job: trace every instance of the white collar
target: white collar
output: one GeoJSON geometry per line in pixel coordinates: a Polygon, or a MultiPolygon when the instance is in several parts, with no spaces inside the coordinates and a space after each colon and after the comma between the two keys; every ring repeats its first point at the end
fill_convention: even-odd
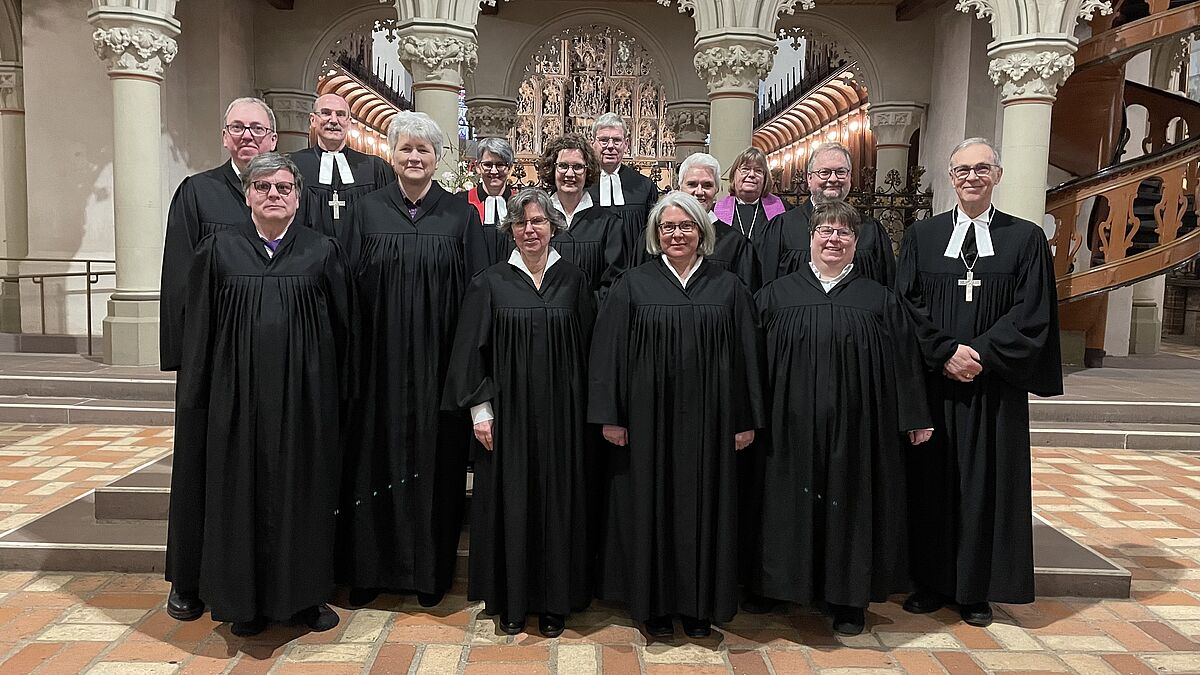
{"type": "Polygon", "coordinates": [[[484,224],[489,225],[496,225],[507,216],[507,209],[506,200],[501,196],[486,195],[485,191],[485,211],[484,224]]]}
{"type": "Polygon", "coordinates": [[[709,212],[708,210],[708,215],[710,222],[715,224],[719,220],[714,211],[710,210],[709,212]]]}
{"type": "Polygon", "coordinates": [[[241,172],[238,168],[235,162],[234,162],[231,157],[230,161],[230,165],[232,169],[236,176],[240,179],[241,177],[241,172]]]}
{"type": "Polygon", "coordinates": [[[668,270],[671,272],[685,289],[687,284],[693,279],[698,268],[703,261],[703,256],[699,255],[694,263],[686,272],[686,277],[682,277],[671,264],[667,256],[663,253],[661,257],[668,270]]]}
{"type": "Polygon", "coordinates": [[[809,263],[810,268],[826,292],[827,293],[841,281],[845,279],[854,267],[853,263],[848,264],[838,275],[830,279],[824,278],[814,262],[810,260],[809,263]]]}
{"type": "Polygon", "coordinates": [[[613,206],[621,206],[625,205],[625,200],[623,194],[621,183],[621,178],[619,174],[622,165],[618,165],[617,169],[613,172],[609,173],[601,169],[600,186],[600,206],[604,207],[613,206]]]}
{"type": "Polygon", "coordinates": [[[594,206],[594,204],[589,193],[585,190],[580,201],[572,214],[567,214],[560,201],[555,191],[550,198],[552,205],[566,217],[566,226],[568,230],[572,224],[573,218],[585,210],[594,206]]]}
{"type": "MultiPolygon", "coordinates": [[[[533,274],[528,268],[518,250],[514,250],[509,256],[508,263],[524,273],[536,284],[533,274]]],[[[552,247],[550,247],[546,266],[543,270],[543,280],[545,274],[562,256],[552,247]]]]}
{"type": "Polygon", "coordinates": [[[336,162],[342,184],[353,184],[354,180],[353,174],[344,153],[340,151],[336,152],[322,151],[318,145],[317,148],[321,153],[321,161],[318,179],[319,184],[332,185],[333,168],[336,162]]]}
{"type": "Polygon", "coordinates": [[[990,222],[995,212],[995,207],[991,206],[981,215],[973,219],[968,217],[957,205],[954,210],[955,223],[953,231],[943,255],[952,258],[959,258],[968,227],[974,227],[978,257],[987,257],[995,255],[990,233],[990,222]]]}
{"type": "Polygon", "coordinates": [[[739,205],[758,205],[761,201],[761,197],[752,202],[743,201],[738,196],[734,195],[735,199],[735,203],[739,205]]]}

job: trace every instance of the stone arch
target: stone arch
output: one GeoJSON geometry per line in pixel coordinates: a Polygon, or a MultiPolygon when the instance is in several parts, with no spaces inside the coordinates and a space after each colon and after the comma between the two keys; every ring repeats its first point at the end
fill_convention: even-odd
{"type": "Polygon", "coordinates": [[[354,30],[378,20],[396,20],[395,9],[382,4],[368,5],[348,10],[343,14],[320,35],[304,62],[299,81],[306,87],[314,87],[321,73],[322,65],[338,41],[354,30]]]}
{"type": "Polygon", "coordinates": [[[838,20],[815,13],[806,12],[778,22],[775,33],[778,40],[782,32],[796,29],[803,35],[829,40],[838,43],[856,62],[856,77],[867,90],[870,98],[879,101],[889,100],[890,92],[885,91],[885,84],[879,74],[880,70],[867,42],[862,39],[854,29],[838,20]]]}
{"type": "Polygon", "coordinates": [[[22,62],[22,36],[21,21],[22,17],[20,8],[14,0],[0,0],[0,61],[11,62],[22,62]]]}

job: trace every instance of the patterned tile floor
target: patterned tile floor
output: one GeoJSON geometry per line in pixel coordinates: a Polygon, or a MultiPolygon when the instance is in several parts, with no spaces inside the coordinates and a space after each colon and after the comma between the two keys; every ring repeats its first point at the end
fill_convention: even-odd
{"type": "MultiPolygon", "coordinates": [[[[996,623],[986,630],[967,627],[948,609],[926,617],[905,614],[896,600],[870,607],[869,632],[853,639],[835,638],[822,617],[797,608],[766,616],[741,615],[706,640],[648,641],[616,608],[601,604],[571,619],[565,636],[551,641],[534,635],[504,636],[458,590],[433,612],[421,611],[413,598],[386,597],[369,610],[339,611],[343,620],[335,630],[317,635],[278,625],[249,642],[206,619],[181,625],[162,611],[167,585],[155,575],[0,572],[0,673],[562,673],[734,673],[750,675],[818,672],[822,674],[1032,672],[1129,673],[1200,672],[1200,456],[1178,453],[1037,449],[1034,464],[1034,500],[1039,512],[1133,571],[1133,599],[1126,601],[1046,599],[1024,606],[999,606],[996,623]]],[[[0,426],[0,528],[11,528],[166,452],[170,442],[169,428],[0,426]]]]}

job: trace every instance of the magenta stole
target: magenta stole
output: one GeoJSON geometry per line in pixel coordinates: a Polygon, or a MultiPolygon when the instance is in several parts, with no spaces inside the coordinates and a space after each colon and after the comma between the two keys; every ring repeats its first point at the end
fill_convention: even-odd
{"type": "MultiPolygon", "coordinates": [[[[732,223],[736,200],[732,194],[718,201],[714,206],[714,213],[718,219],[725,223],[732,223]]],[[[762,197],[762,206],[768,221],[786,210],[784,204],[781,199],[773,194],[767,194],[762,197]]]]}

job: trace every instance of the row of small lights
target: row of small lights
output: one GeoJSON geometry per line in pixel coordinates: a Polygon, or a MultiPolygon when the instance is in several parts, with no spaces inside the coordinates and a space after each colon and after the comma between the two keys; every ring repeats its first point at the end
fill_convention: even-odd
{"type": "Polygon", "coordinates": [[[860,128],[864,131],[870,131],[869,121],[861,121],[856,118],[843,125],[844,120],[832,122],[823,129],[819,130],[788,146],[772,153],[771,160],[771,168],[778,168],[782,166],[791,164],[793,160],[798,161],[810,150],[816,150],[823,142],[831,142],[841,140],[844,144],[848,139],[850,134],[858,132],[860,128]],[[842,125],[839,132],[838,125],[842,125]]]}
{"type": "Polygon", "coordinates": [[[386,156],[390,149],[388,144],[383,136],[372,130],[367,131],[365,134],[357,128],[352,128],[350,132],[351,138],[357,140],[361,137],[365,137],[363,140],[369,150],[373,152],[377,149],[386,156]]]}

